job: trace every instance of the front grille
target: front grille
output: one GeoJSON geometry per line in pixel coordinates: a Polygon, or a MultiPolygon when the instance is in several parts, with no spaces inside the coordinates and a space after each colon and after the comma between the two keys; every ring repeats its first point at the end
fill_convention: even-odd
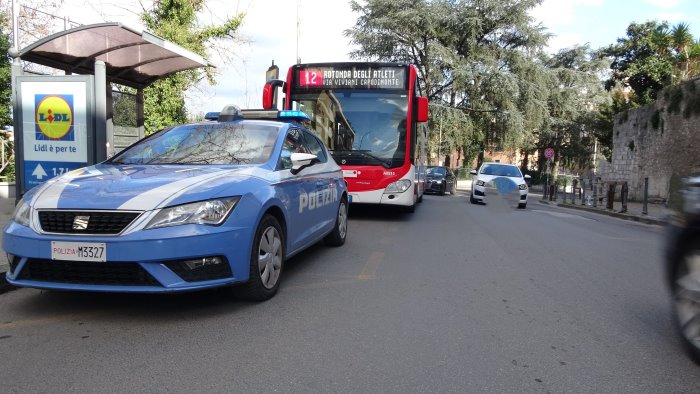
{"type": "Polygon", "coordinates": [[[122,263],[93,262],[52,260],[29,259],[21,271],[18,280],[30,280],[46,282],[100,285],[145,286],[160,286],[160,283],[137,263],[132,262],[122,263]]]}
{"type": "Polygon", "coordinates": [[[474,195],[477,196],[485,196],[484,192],[478,190],[474,190],[474,195]]]}
{"type": "Polygon", "coordinates": [[[194,282],[219,279],[228,278],[232,277],[232,272],[227,259],[222,257],[222,263],[207,265],[191,269],[187,267],[184,261],[173,261],[165,263],[166,267],[168,268],[187,282],[194,282]]]}
{"type": "Polygon", "coordinates": [[[107,211],[78,211],[56,210],[54,211],[39,211],[39,218],[42,230],[46,232],[54,233],[112,235],[118,234],[138,217],[141,213],[137,212],[107,211]],[[87,222],[87,228],[83,229],[73,229],[76,216],[88,217],[87,222]]]}

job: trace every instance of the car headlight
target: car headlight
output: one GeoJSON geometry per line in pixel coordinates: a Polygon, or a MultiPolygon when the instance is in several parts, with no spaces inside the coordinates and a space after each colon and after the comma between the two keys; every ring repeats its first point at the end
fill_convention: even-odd
{"type": "Polygon", "coordinates": [[[527,184],[522,184],[517,187],[521,190],[526,190],[528,188],[527,184]]]}
{"type": "Polygon", "coordinates": [[[388,185],[384,193],[402,193],[409,189],[412,185],[412,181],[407,179],[402,179],[392,183],[388,185]]]}
{"type": "Polygon", "coordinates": [[[482,180],[477,180],[476,185],[479,186],[484,186],[485,184],[486,183],[482,180]]]}
{"type": "Polygon", "coordinates": [[[224,221],[240,199],[240,197],[232,197],[230,198],[216,199],[180,205],[162,209],[149,223],[145,228],[155,228],[188,224],[220,225],[224,221]]]}
{"type": "Polygon", "coordinates": [[[13,214],[13,220],[17,223],[21,225],[29,227],[31,218],[31,209],[29,205],[22,199],[16,207],[13,214]]]}

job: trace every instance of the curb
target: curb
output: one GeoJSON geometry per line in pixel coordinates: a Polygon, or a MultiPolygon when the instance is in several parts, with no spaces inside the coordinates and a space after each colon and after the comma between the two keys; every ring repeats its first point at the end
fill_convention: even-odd
{"type": "Polygon", "coordinates": [[[628,214],[611,211],[600,209],[561,203],[546,201],[548,200],[539,200],[539,204],[552,205],[559,207],[578,210],[595,213],[618,218],[647,224],[663,226],[667,223],[666,220],[650,217],[639,216],[628,214]]]}

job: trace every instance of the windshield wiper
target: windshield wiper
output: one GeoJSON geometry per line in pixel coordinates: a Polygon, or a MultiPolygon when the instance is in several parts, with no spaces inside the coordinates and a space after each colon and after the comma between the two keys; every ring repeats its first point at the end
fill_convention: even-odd
{"type": "Polygon", "coordinates": [[[371,159],[380,164],[386,168],[390,167],[394,159],[385,159],[377,156],[373,154],[368,150],[334,150],[329,152],[334,156],[336,155],[346,157],[359,156],[371,159]]]}

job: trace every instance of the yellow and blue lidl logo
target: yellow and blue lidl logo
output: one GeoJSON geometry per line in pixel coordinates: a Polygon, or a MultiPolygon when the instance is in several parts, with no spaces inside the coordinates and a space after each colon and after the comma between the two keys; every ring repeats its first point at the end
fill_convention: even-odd
{"type": "Polygon", "coordinates": [[[35,97],[35,134],[37,140],[51,140],[74,141],[73,100],[73,95],[55,95],[37,94],[35,97]]]}

